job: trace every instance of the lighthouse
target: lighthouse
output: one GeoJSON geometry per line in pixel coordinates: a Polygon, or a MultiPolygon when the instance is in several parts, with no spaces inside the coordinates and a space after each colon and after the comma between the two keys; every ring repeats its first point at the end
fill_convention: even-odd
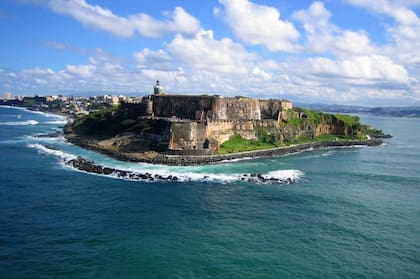
{"type": "Polygon", "coordinates": [[[160,85],[159,83],[159,79],[158,81],[157,79],[156,84],[154,87],[154,95],[162,95],[164,94],[163,89],[160,85]]]}

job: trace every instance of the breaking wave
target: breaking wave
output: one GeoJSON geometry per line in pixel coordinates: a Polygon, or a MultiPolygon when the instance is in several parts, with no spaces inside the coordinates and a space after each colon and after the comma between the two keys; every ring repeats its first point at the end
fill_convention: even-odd
{"type": "Polygon", "coordinates": [[[26,145],[30,148],[35,148],[42,154],[52,155],[61,159],[64,166],[87,173],[121,179],[134,181],[153,182],[171,181],[176,182],[208,182],[231,183],[240,181],[249,183],[268,184],[288,184],[298,182],[305,174],[299,170],[278,170],[265,173],[235,173],[231,174],[195,172],[191,169],[177,169],[161,165],[151,168],[149,164],[140,165],[136,165],[136,168],[122,167],[124,168],[116,168],[108,166],[102,166],[86,159],[39,143],[26,145]]]}
{"type": "Polygon", "coordinates": [[[57,149],[51,148],[53,147],[48,147],[44,145],[37,143],[33,143],[35,144],[28,144],[27,147],[36,149],[39,153],[44,154],[52,155],[57,157],[64,161],[68,161],[76,158],[78,157],[74,155],[57,149]]]}
{"type": "Polygon", "coordinates": [[[55,124],[62,125],[67,124],[67,120],[57,120],[53,121],[48,121],[45,123],[50,124],[55,124]]]}
{"type": "Polygon", "coordinates": [[[27,120],[25,121],[16,121],[4,122],[0,122],[0,125],[9,126],[24,126],[33,125],[37,125],[39,122],[35,120],[27,120]]]}

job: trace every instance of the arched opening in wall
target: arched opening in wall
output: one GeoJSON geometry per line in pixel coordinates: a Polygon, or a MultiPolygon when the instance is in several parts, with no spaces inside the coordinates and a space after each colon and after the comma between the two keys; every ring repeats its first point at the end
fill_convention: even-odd
{"type": "Polygon", "coordinates": [[[203,144],[203,149],[208,149],[209,147],[209,141],[207,138],[203,144]]]}
{"type": "Polygon", "coordinates": [[[196,148],[195,144],[193,147],[194,151],[196,148]]]}

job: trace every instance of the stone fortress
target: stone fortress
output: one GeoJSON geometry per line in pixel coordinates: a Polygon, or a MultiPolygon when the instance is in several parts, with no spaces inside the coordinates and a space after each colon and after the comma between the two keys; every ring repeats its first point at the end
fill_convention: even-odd
{"type": "Polygon", "coordinates": [[[152,128],[145,136],[154,141],[158,150],[174,154],[210,154],[219,149],[220,145],[233,136],[238,135],[249,140],[257,139],[257,128],[262,128],[266,131],[278,131],[280,122],[287,117],[287,110],[292,109],[291,101],[274,99],[262,100],[253,98],[237,97],[224,97],[217,95],[210,96],[206,95],[166,95],[157,80],[153,94],[134,102],[120,104],[122,109],[136,110],[139,122],[145,123],[152,128]]]}

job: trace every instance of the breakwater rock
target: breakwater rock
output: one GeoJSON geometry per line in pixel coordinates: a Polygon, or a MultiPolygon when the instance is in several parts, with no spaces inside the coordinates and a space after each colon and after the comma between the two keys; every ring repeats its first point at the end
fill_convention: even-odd
{"type": "Polygon", "coordinates": [[[209,181],[213,181],[230,182],[239,181],[252,183],[269,184],[288,184],[296,182],[298,180],[298,176],[288,176],[272,174],[268,173],[268,174],[255,173],[245,174],[221,175],[216,175],[212,174],[197,176],[191,176],[187,174],[165,175],[155,173],[155,174],[147,172],[144,173],[107,167],[102,166],[84,158],[79,156],[77,158],[66,161],[65,165],[72,167],[84,172],[112,176],[118,178],[135,181],[156,182],[167,182],[190,181],[198,181],[202,182],[209,181]]]}
{"type": "Polygon", "coordinates": [[[125,178],[133,180],[153,181],[157,180],[162,181],[177,181],[178,177],[172,175],[166,176],[148,173],[148,172],[144,173],[140,173],[131,171],[123,170],[101,166],[91,161],[79,156],[79,157],[70,160],[65,162],[66,165],[77,169],[85,172],[103,175],[112,175],[119,178],[125,178]]]}
{"type": "Polygon", "coordinates": [[[63,134],[62,132],[54,132],[56,133],[44,134],[35,135],[32,137],[37,138],[57,138],[64,135],[63,134]]]}

